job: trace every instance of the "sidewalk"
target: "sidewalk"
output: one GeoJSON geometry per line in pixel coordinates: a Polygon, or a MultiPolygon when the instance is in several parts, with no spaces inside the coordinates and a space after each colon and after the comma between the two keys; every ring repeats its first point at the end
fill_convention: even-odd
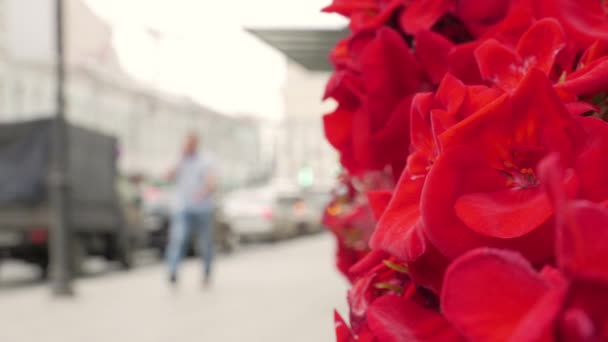
{"type": "Polygon", "coordinates": [[[189,342],[233,341],[238,342],[303,342],[334,341],[332,310],[336,307],[345,313],[346,283],[333,268],[333,240],[327,233],[272,245],[256,246],[219,259],[216,265],[216,275],[212,288],[205,290],[201,289],[199,265],[195,260],[187,261],[182,270],[178,289],[169,288],[162,265],[145,266],[126,273],[115,272],[98,277],[82,280],[77,283],[77,297],[72,300],[53,300],[46,285],[0,292],[0,342],[189,342]]]}

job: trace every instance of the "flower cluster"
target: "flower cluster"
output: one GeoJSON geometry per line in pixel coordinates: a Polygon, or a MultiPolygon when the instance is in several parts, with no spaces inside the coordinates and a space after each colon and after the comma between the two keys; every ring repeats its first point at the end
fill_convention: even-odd
{"type": "Polygon", "coordinates": [[[608,74],[608,4],[597,0],[335,0],[323,10],[349,17],[352,34],[338,44],[329,56],[336,70],[327,84],[325,96],[338,102],[335,111],[324,116],[325,133],[329,142],[338,150],[345,171],[340,192],[329,206],[324,221],[338,239],[338,266],[353,284],[347,298],[350,307],[349,324],[336,312],[337,341],[608,341],[608,182],[604,172],[608,169],[608,74]]]}

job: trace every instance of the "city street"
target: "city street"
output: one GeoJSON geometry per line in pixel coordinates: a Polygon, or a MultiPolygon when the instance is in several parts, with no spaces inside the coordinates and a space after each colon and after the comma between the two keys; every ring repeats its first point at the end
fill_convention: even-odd
{"type": "Polygon", "coordinates": [[[216,264],[216,273],[212,287],[206,290],[201,286],[198,260],[190,259],[181,270],[179,286],[173,289],[168,285],[163,266],[151,259],[140,261],[141,265],[129,272],[105,271],[78,281],[76,285],[77,296],[72,299],[53,299],[47,285],[29,281],[36,273],[18,264],[10,264],[0,270],[0,342],[108,342],[169,342],[206,341],[289,342],[334,341],[333,308],[345,312],[346,283],[333,268],[333,239],[327,233],[278,243],[245,247],[232,255],[220,256],[216,264]]]}

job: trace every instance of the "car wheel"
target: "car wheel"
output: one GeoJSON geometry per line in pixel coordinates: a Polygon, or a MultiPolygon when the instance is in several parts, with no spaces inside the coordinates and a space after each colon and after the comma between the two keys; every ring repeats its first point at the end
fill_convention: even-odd
{"type": "Polygon", "coordinates": [[[231,253],[235,251],[238,247],[240,242],[240,238],[230,227],[226,225],[221,228],[222,232],[221,245],[222,251],[226,253],[231,253]]]}
{"type": "Polygon", "coordinates": [[[297,231],[296,235],[300,236],[301,235],[306,235],[311,233],[311,231],[307,223],[298,223],[296,231],[297,231]]]}

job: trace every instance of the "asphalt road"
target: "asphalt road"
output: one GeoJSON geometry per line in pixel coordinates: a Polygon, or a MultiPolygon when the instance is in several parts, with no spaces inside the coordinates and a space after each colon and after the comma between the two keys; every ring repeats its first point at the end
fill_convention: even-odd
{"type": "Polygon", "coordinates": [[[175,289],[168,285],[164,267],[149,256],[140,256],[140,266],[129,272],[107,271],[107,265],[92,261],[88,263],[89,276],[76,282],[77,297],[70,299],[55,299],[51,297],[48,286],[35,281],[36,270],[19,264],[4,265],[0,270],[0,342],[108,342],[185,342],[192,341],[303,342],[334,341],[333,322],[333,308],[345,312],[346,283],[333,267],[333,240],[329,235],[323,234],[270,245],[254,246],[239,250],[235,254],[218,258],[214,280],[211,288],[204,289],[200,283],[201,271],[196,259],[187,260],[182,269],[180,283],[175,289]]]}

